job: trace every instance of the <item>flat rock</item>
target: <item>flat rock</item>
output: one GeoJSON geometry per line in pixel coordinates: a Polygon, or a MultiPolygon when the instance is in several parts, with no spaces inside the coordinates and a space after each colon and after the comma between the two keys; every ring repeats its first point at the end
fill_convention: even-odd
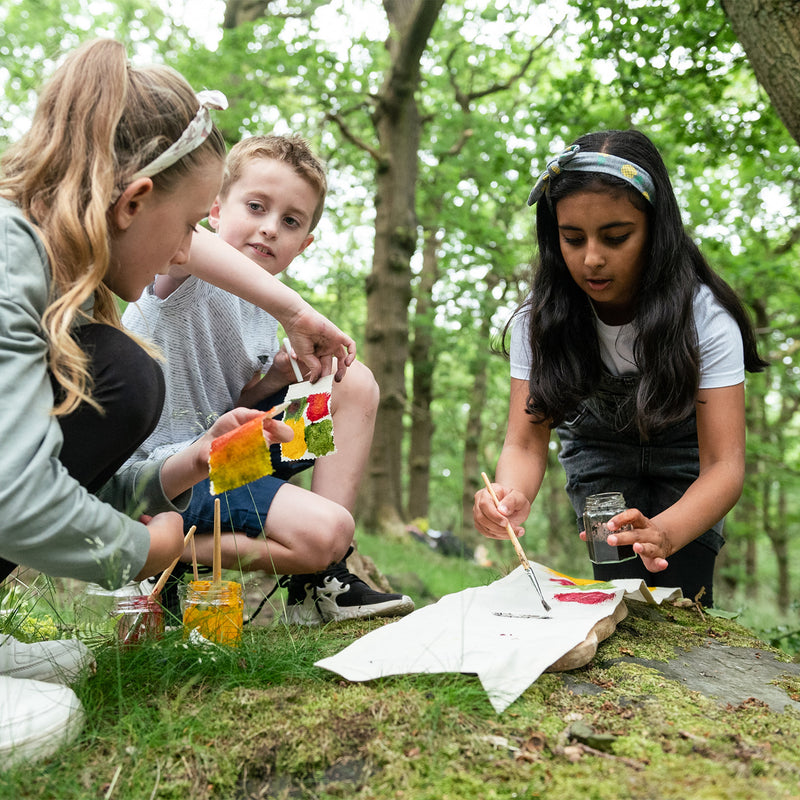
{"type": "MultiPolygon", "coordinates": [[[[625,656],[604,661],[597,665],[605,667],[624,662],[639,664],[654,669],[664,676],[708,697],[716,699],[723,705],[739,706],[755,700],[766,704],[774,711],[783,711],[789,707],[800,712],[800,702],[791,698],[784,689],[772,682],[784,675],[800,676],[800,664],[778,661],[772,653],[745,647],[729,646],[710,640],[701,647],[695,647],[685,652],[676,650],[675,657],[667,661],[661,661],[625,656]]],[[[575,680],[573,675],[565,679],[573,692],[592,694],[599,692],[596,685],[575,680]]]]}

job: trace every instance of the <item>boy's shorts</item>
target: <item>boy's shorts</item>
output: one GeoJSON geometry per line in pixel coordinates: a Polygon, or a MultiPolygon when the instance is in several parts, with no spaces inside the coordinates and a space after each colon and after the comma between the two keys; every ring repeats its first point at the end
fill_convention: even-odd
{"type": "MultiPolygon", "coordinates": [[[[270,448],[273,474],[220,494],[220,517],[222,530],[241,532],[252,538],[263,535],[264,524],[268,511],[277,492],[291,477],[313,466],[314,459],[282,461],[279,444],[272,444],[270,448]]],[[[208,478],[195,485],[190,504],[182,514],[185,533],[195,524],[199,533],[213,531],[215,496],[210,493],[210,482],[208,478]]],[[[268,410],[283,401],[287,387],[260,402],[256,407],[261,410],[268,410]]],[[[283,418],[281,413],[275,419],[283,418]]]]}

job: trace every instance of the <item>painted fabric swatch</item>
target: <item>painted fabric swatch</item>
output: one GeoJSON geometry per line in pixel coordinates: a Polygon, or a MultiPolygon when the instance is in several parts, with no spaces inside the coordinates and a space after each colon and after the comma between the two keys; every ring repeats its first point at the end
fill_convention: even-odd
{"type": "Polygon", "coordinates": [[[336,451],[330,404],[333,378],[332,374],[319,379],[313,384],[307,381],[289,385],[285,399],[289,404],[281,420],[294,430],[294,438],[289,442],[281,443],[281,458],[285,461],[292,461],[304,459],[315,459],[336,451]]]}
{"type": "Polygon", "coordinates": [[[273,473],[268,445],[263,433],[263,420],[271,412],[264,412],[243,425],[213,440],[210,451],[209,464],[210,491],[213,496],[273,473]]]}

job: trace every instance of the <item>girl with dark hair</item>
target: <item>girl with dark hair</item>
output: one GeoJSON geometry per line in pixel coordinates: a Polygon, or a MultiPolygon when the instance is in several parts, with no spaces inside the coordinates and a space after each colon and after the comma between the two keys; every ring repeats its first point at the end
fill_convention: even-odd
{"type": "Polygon", "coordinates": [[[685,595],[712,606],[714,561],[723,543],[722,522],[741,494],[745,473],[744,372],[763,370],[749,318],[732,289],[714,273],[685,229],[664,162],[652,142],[637,130],[588,133],[549,163],[530,194],[528,205],[537,204],[538,262],[534,269],[531,293],[512,320],[510,409],[507,432],[494,483],[498,508],[485,488],[475,495],[474,518],[478,531],[491,538],[507,538],[506,521],[520,534],[544,476],[551,430],[555,428],[561,443],[559,458],[567,473],[567,490],[584,539],[582,516],[588,495],[621,491],[629,507],[609,521],[609,546],[632,545],[637,559],[592,565],[596,579],[643,578],[648,585],[679,586],[685,595]]]}

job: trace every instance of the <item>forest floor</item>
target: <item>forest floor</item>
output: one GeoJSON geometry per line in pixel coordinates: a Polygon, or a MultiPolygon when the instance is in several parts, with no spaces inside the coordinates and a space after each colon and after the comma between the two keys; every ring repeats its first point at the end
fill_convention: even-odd
{"type": "MultiPolygon", "coordinates": [[[[314,665],[387,621],[350,622],[315,628],[289,628],[264,616],[259,625],[248,625],[239,648],[198,649],[183,641],[180,631],[127,651],[108,644],[97,646],[97,674],[75,687],[88,716],[82,737],[48,761],[6,772],[0,782],[0,798],[142,800],[148,798],[238,799],[269,798],[392,800],[447,800],[575,797],[592,800],[721,800],[776,800],[800,797],[800,666],[732,620],[712,617],[695,608],[655,607],[628,601],[628,613],[586,666],[569,672],[543,674],[503,714],[496,714],[476,676],[455,674],[401,676],[354,684],[314,665]]],[[[431,551],[423,558],[432,584],[446,576],[467,586],[491,581],[497,575],[431,551]]],[[[438,591],[418,576],[417,589],[435,598],[438,591]]]]}

